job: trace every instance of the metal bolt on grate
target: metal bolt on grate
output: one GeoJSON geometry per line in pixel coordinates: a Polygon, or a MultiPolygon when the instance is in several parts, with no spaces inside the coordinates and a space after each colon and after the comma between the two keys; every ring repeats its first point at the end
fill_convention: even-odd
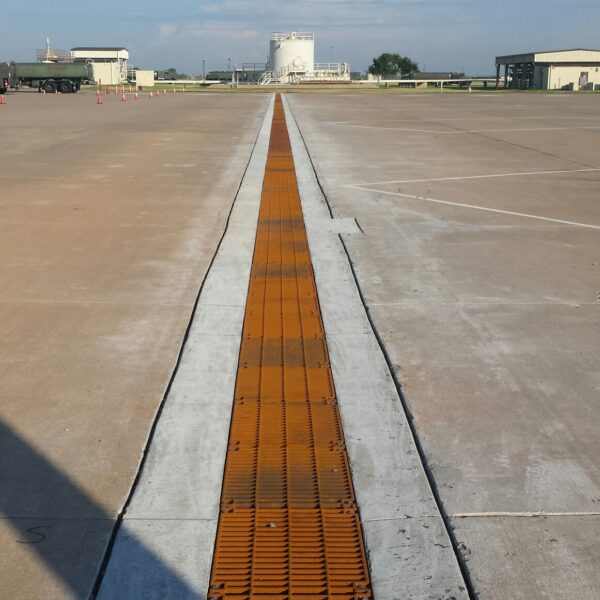
{"type": "Polygon", "coordinates": [[[277,94],[264,181],[242,339],[221,500],[221,509],[208,599],[299,600],[366,600],[372,596],[365,550],[328,355],[289,138],[281,98],[277,94]]]}

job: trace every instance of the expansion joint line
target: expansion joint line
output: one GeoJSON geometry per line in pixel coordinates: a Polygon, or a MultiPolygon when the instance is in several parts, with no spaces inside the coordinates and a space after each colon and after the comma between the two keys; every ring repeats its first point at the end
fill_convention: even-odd
{"type": "Polygon", "coordinates": [[[373,597],[360,521],[336,397],[288,132],[281,97],[277,95],[275,104],[243,330],[221,500],[221,507],[208,598],[213,599],[367,600],[373,597]]]}

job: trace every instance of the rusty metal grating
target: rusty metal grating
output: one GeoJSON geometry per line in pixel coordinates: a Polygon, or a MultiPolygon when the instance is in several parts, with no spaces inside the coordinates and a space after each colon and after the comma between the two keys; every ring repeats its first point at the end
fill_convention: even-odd
{"type": "Polygon", "coordinates": [[[221,501],[221,509],[208,599],[299,600],[340,599],[358,600],[372,597],[363,539],[333,382],[287,128],[281,98],[277,94],[273,119],[244,324],[221,501]]]}

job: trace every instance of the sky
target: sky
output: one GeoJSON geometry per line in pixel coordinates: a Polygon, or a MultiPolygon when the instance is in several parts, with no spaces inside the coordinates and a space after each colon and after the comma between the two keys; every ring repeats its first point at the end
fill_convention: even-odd
{"type": "Polygon", "coordinates": [[[572,48],[600,48],[600,0],[195,0],[81,0],[27,1],[1,0],[3,33],[0,39],[0,60],[33,61],[37,48],[43,48],[48,36],[54,49],[68,50],[76,46],[125,46],[130,52],[130,63],[139,68],[156,69],[172,67],[189,74],[201,73],[204,58],[207,70],[224,69],[228,63],[264,62],[268,54],[269,33],[273,31],[303,31],[316,33],[316,61],[349,62],[353,71],[365,71],[374,57],[383,52],[397,52],[416,61],[423,71],[463,71],[471,75],[493,74],[495,55],[572,48]]]}

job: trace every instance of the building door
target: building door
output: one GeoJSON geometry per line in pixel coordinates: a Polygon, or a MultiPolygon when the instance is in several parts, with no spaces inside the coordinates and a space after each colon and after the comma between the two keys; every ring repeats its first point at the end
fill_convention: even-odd
{"type": "Polygon", "coordinates": [[[579,88],[585,88],[588,84],[588,72],[582,72],[580,73],[579,84],[579,88]]]}
{"type": "Polygon", "coordinates": [[[538,80],[534,87],[538,88],[539,89],[543,89],[547,87],[545,84],[545,77],[547,72],[547,68],[545,67],[536,67],[534,72],[537,72],[537,78],[538,80]]]}

